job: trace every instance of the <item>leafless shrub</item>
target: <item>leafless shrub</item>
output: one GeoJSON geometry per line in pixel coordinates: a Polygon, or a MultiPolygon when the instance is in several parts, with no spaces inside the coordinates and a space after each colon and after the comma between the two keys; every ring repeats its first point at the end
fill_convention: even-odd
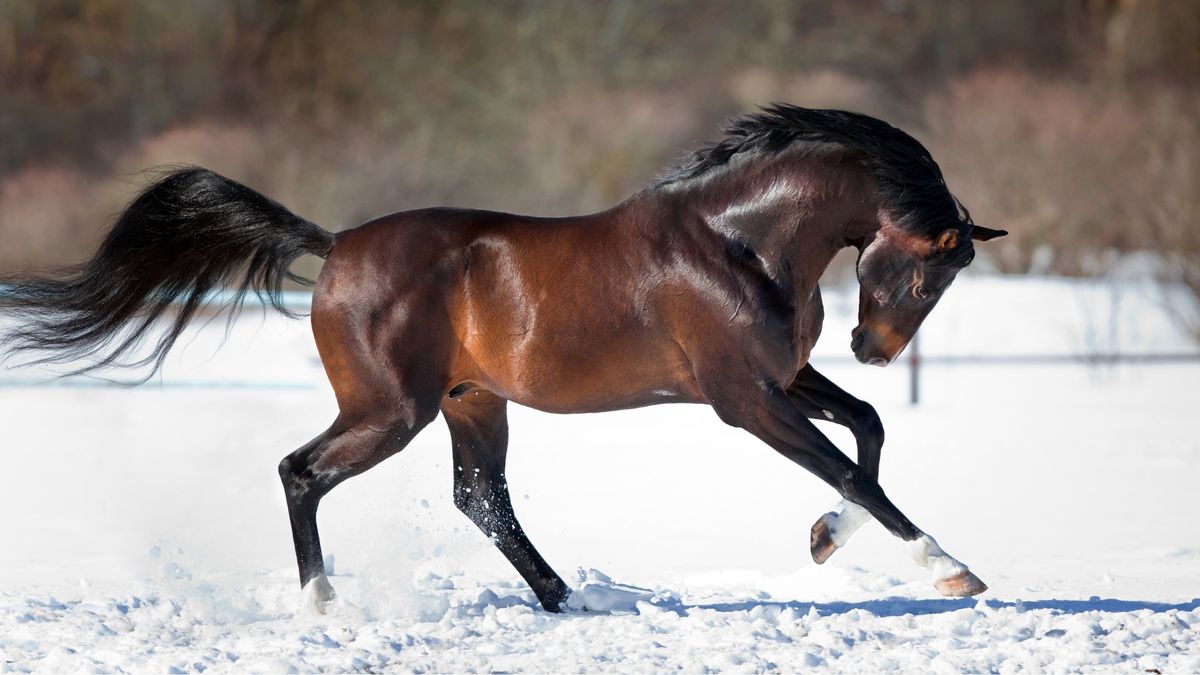
{"type": "Polygon", "coordinates": [[[10,273],[38,266],[63,265],[76,262],[92,250],[99,238],[97,228],[87,222],[96,207],[92,201],[93,183],[86,175],[62,168],[31,167],[7,176],[0,185],[0,269],[10,273]]]}
{"type": "Polygon", "coordinates": [[[1194,91],[1044,78],[1013,70],[985,70],[957,81],[927,100],[928,139],[955,190],[972,211],[977,222],[1009,229],[1014,235],[989,247],[1003,271],[1097,275],[1105,274],[1114,254],[1151,250],[1162,261],[1164,276],[1191,289],[1200,302],[1200,96],[1194,91]]]}

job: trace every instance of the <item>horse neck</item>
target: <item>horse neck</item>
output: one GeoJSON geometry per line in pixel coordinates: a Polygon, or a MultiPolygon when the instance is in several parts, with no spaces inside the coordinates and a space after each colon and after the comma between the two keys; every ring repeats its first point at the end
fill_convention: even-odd
{"type": "Polygon", "coordinates": [[[672,200],[699,217],[694,220],[724,237],[746,245],[763,261],[773,276],[787,276],[797,290],[812,288],[838,251],[856,241],[866,239],[879,227],[879,208],[871,175],[861,163],[847,160],[846,155],[810,154],[772,157],[670,188],[672,200]]]}

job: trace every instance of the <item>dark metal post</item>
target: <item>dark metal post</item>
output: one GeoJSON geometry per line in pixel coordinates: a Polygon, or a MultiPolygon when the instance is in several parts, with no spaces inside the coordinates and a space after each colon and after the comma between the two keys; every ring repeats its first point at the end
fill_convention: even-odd
{"type": "Polygon", "coordinates": [[[910,404],[916,406],[919,402],[919,371],[921,360],[919,352],[919,333],[914,335],[909,347],[910,392],[910,404]]]}

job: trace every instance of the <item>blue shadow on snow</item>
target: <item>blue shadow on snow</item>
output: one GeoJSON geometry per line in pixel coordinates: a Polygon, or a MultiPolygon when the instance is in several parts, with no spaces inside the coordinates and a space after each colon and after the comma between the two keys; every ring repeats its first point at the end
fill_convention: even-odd
{"type": "MultiPolygon", "coordinates": [[[[938,614],[973,608],[979,603],[978,599],[926,599],[888,598],[858,602],[831,602],[821,603],[793,601],[775,602],[761,600],[727,603],[687,603],[674,598],[653,603],[660,608],[681,613],[689,609],[706,609],[724,612],[747,611],[763,605],[787,608],[806,613],[813,608],[821,615],[840,614],[855,610],[862,610],[881,617],[938,614]]],[[[984,600],[988,608],[999,609],[1020,606],[1026,610],[1049,609],[1071,614],[1096,611],[1105,612],[1127,612],[1145,610],[1160,612],[1173,610],[1193,611],[1200,607],[1200,597],[1184,603],[1170,603],[1132,600],[1094,598],[1086,600],[1036,600],[1011,602],[989,599],[984,600]]]]}

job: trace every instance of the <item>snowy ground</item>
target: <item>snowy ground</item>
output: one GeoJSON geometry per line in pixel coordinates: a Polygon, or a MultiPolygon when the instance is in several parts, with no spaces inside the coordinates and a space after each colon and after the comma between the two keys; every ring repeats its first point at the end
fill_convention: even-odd
{"type": "MultiPolygon", "coordinates": [[[[174,358],[159,384],[136,389],[20,386],[38,371],[0,373],[0,670],[97,671],[713,671],[809,670],[1200,671],[1200,442],[1189,426],[1196,414],[1200,363],[1123,367],[975,365],[927,367],[921,407],[909,408],[905,368],[873,369],[846,362],[854,295],[826,292],[829,319],[815,364],[847,389],[876,404],[888,429],[882,482],[899,508],[992,586],[979,600],[944,600],[883,528],[869,523],[823,567],[811,563],[807,528],[837,499],[833,491],[701,406],[667,406],[599,415],[555,416],[514,408],[508,477],[524,527],[550,563],[576,584],[580,568],[589,588],[606,588],[605,576],[647,590],[608,612],[544,614],[505,561],[450,503],[449,435],[437,420],[401,455],[334,491],[323,503],[320,524],[341,600],[332,615],[299,614],[287,517],[274,469],[279,458],[323,429],[335,413],[304,323],[246,316],[214,357],[223,327],[205,328],[174,358]]],[[[1135,285],[1084,285],[1053,281],[965,278],[956,285],[922,331],[925,354],[1194,350],[1160,313],[1155,292],[1135,285]]],[[[850,449],[849,434],[831,425],[830,437],[850,449]]]]}

